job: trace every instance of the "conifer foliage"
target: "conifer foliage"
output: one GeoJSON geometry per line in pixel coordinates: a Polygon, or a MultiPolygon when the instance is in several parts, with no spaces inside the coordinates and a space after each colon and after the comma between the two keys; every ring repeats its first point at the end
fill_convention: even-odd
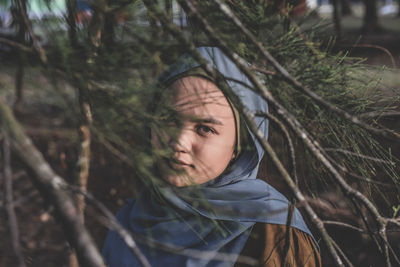
{"type": "MultiPolygon", "coordinates": [[[[114,161],[123,164],[128,183],[135,187],[134,192],[141,186],[158,186],[158,180],[150,171],[156,158],[172,151],[165,150],[154,151],[150,148],[148,128],[163,128],[165,119],[148,111],[160,88],[157,78],[167,66],[185,52],[202,61],[194,48],[203,45],[218,46],[247,75],[257,93],[266,99],[270,106],[270,114],[262,114],[271,122],[270,139],[262,142],[269,168],[259,175],[268,182],[280,184],[293,204],[299,208],[307,219],[321,247],[324,266],[358,266],[361,260],[357,256],[366,251],[377,258],[380,266],[400,266],[400,247],[394,236],[400,229],[400,185],[398,151],[394,151],[400,141],[399,129],[391,129],[390,120],[386,118],[399,104],[398,97],[389,97],[378,89],[378,76],[369,75],[369,69],[358,59],[348,58],[344,52],[332,53],[330,41],[320,39],[318,34],[323,26],[309,21],[307,14],[295,17],[295,10],[301,1],[219,0],[206,1],[188,0],[119,0],[115,1],[95,0],[90,2],[66,0],[64,13],[51,12],[53,7],[47,0],[41,10],[48,10],[47,15],[36,17],[26,5],[34,2],[26,0],[1,1],[2,6],[11,6],[12,21],[9,33],[0,36],[1,53],[9,62],[14,55],[18,55],[19,64],[29,64],[24,58],[32,58],[30,63],[45,76],[58,96],[64,99],[54,105],[63,116],[63,126],[77,130],[76,138],[72,138],[77,163],[62,177],[32,142],[25,130],[23,99],[28,106],[21,83],[17,84],[18,108],[12,112],[4,97],[0,98],[0,128],[3,145],[2,158],[3,179],[9,178],[9,167],[22,168],[20,164],[11,164],[8,156],[9,150],[22,164],[48,205],[54,206],[54,214],[75,252],[80,266],[104,266],[99,252],[84,223],[85,204],[96,208],[97,221],[118,230],[145,266],[149,265],[135,245],[138,241],[117,223],[107,208],[88,192],[87,185],[97,183],[91,173],[99,159],[92,150],[99,146],[114,161]],[[364,244],[356,248],[344,237],[347,233],[364,244]]],[[[3,202],[8,205],[8,220],[14,218],[12,200],[3,202]]],[[[254,114],[239,109],[250,126],[254,114]]],[[[21,267],[25,264],[17,245],[13,245],[21,267]]],[[[10,237],[14,244],[18,244],[18,231],[10,237]]],[[[33,90],[39,94],[42,88],[38,87],[33,90]]],[[[18,227],[16,220],[9,227],[18,227]]]]}

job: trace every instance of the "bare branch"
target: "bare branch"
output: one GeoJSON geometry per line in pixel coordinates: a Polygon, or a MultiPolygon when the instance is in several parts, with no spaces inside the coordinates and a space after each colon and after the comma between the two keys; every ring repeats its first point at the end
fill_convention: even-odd
{"type": "Polygon", "coordinates": [[[267,70],[264,68],[257,66],[252,65],[251,67],[256,71],[269,76],[275,76],[276,74],[276,72],[271,71],[267,70]]]}
{"type": "Polygon", "coordinates": [[[338,266],[344,266],[344,265],[332,243],[332,239],[327,232],[324,226],[322,221],[311,207],[307,201],[305,197],[298,187],[293,181],[289,174],[284,167],[273,149],[270,145],[264,138],[261,132],[258,130],[256,125],[253,120],[254,115],[244,108],[243,110],[246,120],[246,121],[253,133],[254,133],[264,149],[268,154],[275,165],[278,169],[280,173],[296,198],[300,202],[299,204],[304,206],[310,218],[315,225],[318,229],[328,248],[330,253],[338,266]]]}
{"type": "Polygon", "coordinates": [[[104,205],[104,204],[99,201],[95,198],[88,192],[78,187],[70,186],[69,185],[69,189],[76,193],[78,193],[84,197],[92,203],[106,218],[106,222],[100,220],[101,223],[105,224],[106,227],[108,227],[117,232],[127,245],[138,258],[139,262],[145,267],[150,267],[150,264],[146,258],[137,246],[135,241],[132,237],[130,233],[118,222],[114,216],[104,205]]]}
{"type": "Polygon", "coordinates": [[[0,37],[0,43],[3,43],[16,48],[25,52],[33,52],[33,49],[20,43],[4,38],[0,37]]]}
{"type": "Polygon", "coordinates": [[[351,229],[359,232],[363,234],[369,234],[369,232],[362,229],[358,227],[345,223],[337,221],[326,221],[326,220],[322,222],[327,225],[334,225],[343,227],[351,229]]]}
{"type": "Polygon", "coordinates": [[[359,115],[360,118],[374,118],[391,117],[400,117],[400,112],[398,111],[392,111],[382,112],[372,111],[374,112],[370,112],[364,113],[359,115]]]}
{"type": "Polygon", "coordinates": [[[24,267],[26,266],[24,261],[23,256],[20,250],[18,225],[17,218],[14,208],[13,193],[12,177],[10,153],[10,146],[9,139],[6,132],[3,142],[3,171],[4,181],[5,199],[5,203],[8,219],[8,224],[11,238],[12,248],[15,255],[17,259],[18,265],[20,267],[24,267]]]}
{"type": "Polygon", "coordinates": [[[29,34],[32,39],[34,48],[38,54],[40,59],[43,64],[47,64],[47,57],[45,52],[39,43],[38,39],[37,39],[32,27],[32,25],[29,19],[27,14],[25,5],[22,2],[22,0],[16,0],[19,6],[18,10],[19,9],[24,22],[29,34]]]}
{"type": "Polygon", "coordinates": [[[35,147],[29,137],[25,135],[21,126],[15,119],[10,109],[4,103],[0,98],[0,128],[9,136],[11,147],[16,154],[26,165],[34,175],[31,176],[34,182],[37,186],[39,190],[46,199],[49,199],[54,206],[58,216],[56,217],[62,226],[72,246],[76,248],[79,260],[83,266],[94,267],[104,266],[102,258],[85,227],[80,219],[79,213],[72,199],[63,189],[66,185],[65,181],[55,173],[44,159],[42,155],[35,147]]]}
{"type": "MultiPolygon", "coordinates": [[[[267,89],[262,83],[248,68],[246,62],[237,55],[229,50],[224,42],[217,36],[204,18],[200,16],[192,1],[185,1],[181,0],[180,3],[187,13],[195,16],[201,23],[204,29],[210,38],[218,44],[218,45],[226,54],[246,75],[252,83],[256,90],[271,104],[276,108],[278,113],[292,128],[296,133],[305,143],[315,157],[332,173],[334,178],[341,187],[344,192],[352,198],[356,198],[362,202],[372,214],[381,227],[385,225],[385,222],[374,205],[362,194],[348,185],[340,174],[332,165],[325,155],[325,153],[317,141],[312,139],[305,129],[302,126],[288,111],[275,100],[267,89]]],[[[205,65],[205,71],[212,73],[212,69],[210,65],[203,60],[199,54],[193,49],[194,45],[187,40],[176,28],[165,20],[164,15],[152,4],[148,2],[147,7],[156,14],[162,24],[179,40],[186,45],[196,60],[205,65]]],[[[343,264],[337,255],[334,248],[330,246],[330,251],[336,262],[340,267],[343,264]]],[[[318,218],[319,221],[313,221],[323,233],[324,230],[321,222],[318,218]]],[[[290,180],[290,176],[286,176],[285,171],[283,166],[278,168],[284,177],[290,180]]],[[[325,241],[329,243],[330,239],[329,235],[322,234],[325,241]]],[[[314,218],[315,213],[306,208],[311,218],[314,218]]],[[[264,149],[271,155],[271,153],[265,143],[264,149]]],[[[281,164],[276,157],[275,165],[281,164]]],[[[295,194],[298,199],[301,199],[300,195],[295,194]]]]}
{"type": "Polygon", "coordinates": [[[153,239],[130,232],[121,225],[107,208],[90,193],[81,191],[78,187],[69,186],[71,190],[76,193],[83,194],[89,203],[93,204],[104,216],[104,218],[97,218],[104,226],[109,227],[113,230],[116,231],[129,247],[133,250],[138,249],[133,238],[138,242],[146,245],[155,248],[171,253],[198,259],[208,259],[213,258],[213,260],[242,263],[251,266],[259,266],[259,261],[251,257],[245,256],[229,253],[223,253],[212,251],[207,251],[194,249],[190,249],[174,245],[173,244],[161,243],[153,239]]]}
{"type": "MultiPolygon", "coordinates": [[[[384,47],[378,45],[366,44],[354,44],[350,46],[352,47],[350,48],[359,47],[372,48],[377,49],[383,52],[390,58],[391,62],[393,68],[396,68],[395,58],[394,57],[390,51],[384,47]]],[[[340,46],[344,48],[347,47],[349,46],[340,46]]]]}
{"type": "MultiPolygon", "coordinates": [[[[192,0],[179,0],[180,5],[181,4],[188,14],[194,15],[202,25],[204,30],[213,41],[215,41],[218,45],[226,54],[249,79],[257,91],[271,104],[276,108],[278,113],[292,128],[303,141],[314,155],[329,171],[345,193],[351,198],[355,198],[362,202],[378,223],[381,228],[385,227],[386,223],[373,203],[359,191],[351,187],[337,170],[332,165],[325,155],[324,151],[316,140],[312,139],[311,137],[304,128],[293,115],[288,112],[285,108],[276,101],[268,90],[263,84],[249,69],[245,61],[236,54],[232,52],[221,38],[217,36],[209,24],[198,12],[192,0]]],[[[279,160],[275,154],[274,162],[285,179],[287,183],[291,182],[289,176],[279,160]]],[[[255,134],[268,154],[272,155],[274,152],[267,142],[263,139],[261,134],[259,135],[255,134]]],[[[343,264],[332,247],[331,246],[330,252],[339,266],[343,264]]],[[[249,120],[252,115],[248,111],[244,110],[246,116],[249,120]]],[[[326,242],[329,242],[330,236],[328,234],[325,239],[323,232],[321,233],[326,242]]],[[[319,229],[326,232],[323,228],[323,225],[318,226],[317,221],[314,221],[319,229]]],[[[299,191],[298,188],[288,185],[291,189],[299,191]]],[[[300,202],[303,202],[304,198],[300,200],[300,195],[296,195],[300,202]]],[[[381,235],[379,236],[385,241],[385,236],[381,235]]],[[[309,215],[313,214],[316,216],[314,212],[309,211],[309,215]]],[[[322,223],[318,218],[318,223],[322,225],[322,223]]],[[[251,130],[256,131],[256,126],[251,130]]],[[[384,247],[387,247],[385,243],[384,247]]]]}
{"type": "Polygon", "coordinates": [[[333,239],[332,242],[334,246],[338,251],[339,253],[344,259],[348,265],[348,266],[353,267],[353,265],[346,255],[343,251],[333,239]]]}
{"type": "Polygon", "coordinates": [[[369,156],[358,153],[357,153],[343,149],[337,148],[324,148],[325,151],[339,152],[341,153],[350,155],[365,159],[377,162],[386,164],[395,165],[395,162],[381,159],[379,158],[369,156]]]}
{"type": "Polygon", "coordinates": [[[290,166],[291,177],[292,176],[297,186],[298,184],[298,178],[296,169],[296,160],[295,151],[292,139],[287,129],[283,123],[277,118],[271,114],[270,113],[260,112],[256,112],[255,115],[258,116],[263,116],[268,118],[272,123],[276,124],[283,133],[288,143],[288,153],[290,158],[289,162],[290,166]]]}
{"type": "MultiPolygon", "coordinates": [[[[322,222],[310,206],[309,206],[300,190],[299,190],[282,164],[274,151],[267,141],[263,137],[255,125],[252,114],[241,105],[240,109],[243,113],[253,132],[262,145],[264,149],[269,155],[294,194],[301,204],[305,204],[306,210],[314,224],[316,225],[328,247],[329,251],[334,259],[338,266],[344,266],[342,261],[336,251],[331,242],[331,238],[324,227],[322,222]]],[[[247,68],[247,63],[243,60],[235,53],[231,53],[223,41],[215,35],[213,31],[206,21],[198,14],[197,10],[193,5],[191,1],[184,1],[180,0],[179,2],[187,14],[194,14],[202,24],[203,27],[212,39],[218,43],[221,48],[234,63],[242,70],[257,89],[262,92],[262,96],[274,104],[277,109],[278,114],[281,112],[287,113],[285,109],[278,104],[270,93],[254,74],[247,68]]],[[[198,62],[204,65],[207,72],[211,74],[215,74],[210,63],[205,60],[198,52],[192,42],[188,41],[176,26],[172,24],[166,19],[165,14],[158,10],[157,6],[153,3],[147,0],[144,1],[147,8],[153,13],[155,18],[159,20],[165,28],[169,31],[183,44],[184,44],[198,62]]],[[[220,87],[229,90],[223,83],[217,83],[220,87]]]]}
{"type": "MultiPolygon", "coordinates": [[[[219,0],[214,0],[217,4],[219,8],[252,42],[263,56],[284,79],[296,89],[302,92],[307,95],[319,104],[323,106],[329,110],[334,112],[340,115],[349,121],[377,135],[393,139],[400,142],[400,134],[390,130],[384,128],[384,130],[375,128],[363,122],[358,118],[350,114],[329,102],[324,99],[313,91],[306,87],[293,77],[290,74],[283,66],[278,63],[275,59],[262,45],[257,39],[242,23],[233,13],[226,4],[219,0]]],[[[215,35],[213,38],[215,39],[215,35]]]]}

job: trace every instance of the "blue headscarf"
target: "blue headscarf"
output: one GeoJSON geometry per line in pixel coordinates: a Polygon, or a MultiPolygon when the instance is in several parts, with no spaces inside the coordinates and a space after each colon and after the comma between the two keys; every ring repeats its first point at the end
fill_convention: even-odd
{"type": "MultiPolygon", "coordinates": [[[[138,199],[129,201],[116,216],[119,222],[135,234],[145,236],[162,243],[197,250],[240,254],[249,236],[251,230],[255,222],[285,225],[288,213],[289,201],[280,193],[265,182],[256,178],[264,151],[254,135],[250,133],[255,149],[243,151],[232,165],[229,172],[225,172],[215,179],[201,185],[180,188],[170,187],[162,187],[158,189],[163,201],[149,189],[144,189],[138,199]]],[[[227,83],[243,104],[251,111],[259,111],[268,112],[267,102],[248,88],[252,86],[248,79],[220,49],[213,47],[199,47],[198,51],[225,79],[227,83]]],[[[232,266],[235,262],[223,262],[211,258],[201,259],[168,252],[139,243],[139,247],[152,266],[232,266]]],[[[106,239],[103,249],[103,256],[109,267],[141,266],[137,259],[116,232],[110,231],[106,239]]],[[[162,79],[167,80],[201,65],[190,56],[184,55],[167,70],[162,79]]],[[[294,209],[291,226],[311,235],[298,210],[294,209]]],[[[268,121],[263,117],[255,117],[255,122],[266,139],[268,135],[268,121]]]]}

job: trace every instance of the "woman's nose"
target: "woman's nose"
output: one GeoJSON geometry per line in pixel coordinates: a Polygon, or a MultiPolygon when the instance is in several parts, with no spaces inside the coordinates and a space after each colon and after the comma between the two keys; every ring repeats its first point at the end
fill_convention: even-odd
{"type": "Polygon", "coordinates": [[[182,129],[176,138],[172,138],[170,142],[170,146],[177,152],[189,153],[191,151],[193,144],[193,137],[194,139],[193,131],[189,129],[182,129]]]}

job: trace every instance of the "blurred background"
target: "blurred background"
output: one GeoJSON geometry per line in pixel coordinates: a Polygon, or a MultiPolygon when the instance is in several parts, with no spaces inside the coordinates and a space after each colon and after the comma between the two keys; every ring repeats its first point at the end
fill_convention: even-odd
{"type": "MultiPolygon", "coordinates": [[[[148,16],[142,1],[48,0],[0,0],[0,95],[34,143],[54,170],[71,184],[75,184],[89,191],[115,213],[124,203],[125,199],[137,195],[142,184],[134,167],[149,164],[145,153],[134,156],[134,151],[145,151],[140,133],[147,114],[136,114],[146,109],[146,99],[152,91],[150,87],[140,91],[134,91],[150,79],[155,80],[167,62],[180,53],[179,48],[166,48],[165,43],[172,42],[173,47],[177,46],[154,19],[148,16]],[[133,130],[126,124],[127,119],[137,120],[133,130]],[[83,142],[89,142],[91,150],[85,150],[83,142]],[[129,94],[121,91],[125,87],[130,89],[129,94]],[[133,159],[134,168],[126,155],[133,159]],[[92,115],[99,120],[93,121],[92,115]]],[[[373,121],[396,131],[400,131],[400,122],[398,118],[400,89],[400,0],[327,0],[291,1],[287,9],[282,1],[269,0],[281,14],[288,14],[292,24],[310,34],[317,47],[336,57],[348,57],[362,67],[363,73],[356,78],[368,83],[372,89],[359,88],[351,93],[360,98],[379,91],[383,99],[391,99],[389,115],[373,121]]],[[[77,266],[64,232],[52,216],[55,207],[44,201],[31,182],[22,162],[16,155],[11,155],[12,195],[19,232],[20,249],[25,266],[77,266]]],[[[329,230],[356,266],[384,266],[385,262],[369,236],[332,226],[329,230]]],[[[11,243],[13,236],[9,222],[10,213],[6,213],[7,196],[6,183],[3,174],[0,180],[0,266],[22,266],[11,243]]],[[[99,224],[96,213],[91,206],[85,209],[85,222],[97,245],[101,249],[107,229],[99,224]]],[[[349,213],[346,205],[341,202],[341,195],[332,191],[324,197],[335,211],[326,216],[347,218],[350,222],[360,220],[349,213]]],[[[184,12],[175,1],[160,1],[173,23],[183,30],[189,25],[184,12]]],[[[400,199],[394,188],[386,185],[381,191],[387,192],[389,200],[381,207],[384,213],[394,217],[399,215],[400,199]]],[[[285,193],[289,194],[274,167],[267,164],[263,172],[268,174],[268,181],[285,193]]],[[[399,157],[400,147],[398,141],[378,140],[384,147],[388,147],[393,158],[399,157]]],[[[282,154],[285,149],[281,136],[271,133],[271,141],[282,154]]],[[[394,251],[400,251],[399,231],[392,231],[390,237],[394,251]]],[[[331,258],[323,251],[324,266],[335,266],[331,258]]],[[[389,107],[389,103],[374,97],[369,103],[389,107]]],[[[377,183],[386,183],[388,179],[380,178],[381,169],[376,167],[377,183]]],[[[399,167],[395,166],[393,177],[399,175],[399,167]]],[[[321,214],[330,210],[319,205],[321,214]]],[[[78,197],[77,203],[83,203],[78,197]]]]}

